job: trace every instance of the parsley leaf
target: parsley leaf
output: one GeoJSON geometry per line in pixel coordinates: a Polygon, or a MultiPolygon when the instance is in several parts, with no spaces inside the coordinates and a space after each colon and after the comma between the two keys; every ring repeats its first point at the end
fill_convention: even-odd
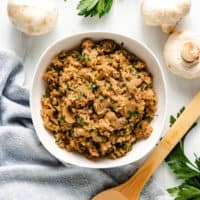
{"type": "Polygon", "coordinates": [[[83,126],[85,123],[83,118],[82,117],[78,117],[76,120],[76,123],[81,126],[83,126]]]}
{"type": "Polygon", "coordinates": [[[136,119],[138,116],[138,112],[136,111],[128,111],[128,112],[129,117],[133,117],[131,118],[136,119]]]}
{"type": "Polygon", "coordinates": [[[148,87],[149,86],[145,83],[143,83],[140,87],[141,91],[145,91],[148,87]]]}
{"type": "Polygon", "coordinates": [[[84,16],[87,17],[89,16],[92,17],[96,15],[99,15],[97,16],[101,17],[109,12],[112,6],[113,0],[80,0],[78,5],[77,8],[79,11],[78,15],[84,16]]]}
{"type": "MultiPolygon", "coordinates": [[[[191,162],[185,154],[184,151],[184,137],[180,142],[173,150],[169,155],[166,160],[169,166],[176,175],[177,177],[178,178],[183,180],[182,184],[178,186],[173,188],[169,188],[167,191],[173,196],[175,197],[175,200],[199,200],[200,198],[200,158],[196,154],[195,157],[195,163],[191,162]]],[[[181,114],[185,108],[183,107],[176,116],[177,117],[171,116],[170,117],[170,128],[176,120],[181,114]]],[[[190,129],[189,129],[188,133],[195,127],[197,123],[194,123],[190,129]]]]}

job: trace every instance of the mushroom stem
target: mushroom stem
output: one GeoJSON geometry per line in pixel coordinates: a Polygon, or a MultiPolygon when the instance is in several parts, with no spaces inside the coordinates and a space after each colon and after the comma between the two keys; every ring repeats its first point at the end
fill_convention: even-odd
{"type": "Polygon", "coordinates": [[[184,61],[188,63],[190,63],[193,65],[188,65],[188,67],[193,67],[194,65],[195,64],[199,62],[200,52],[200,47],[193,41],[188,41],[184,43],[181,50],[181,56],[184,61]]]}

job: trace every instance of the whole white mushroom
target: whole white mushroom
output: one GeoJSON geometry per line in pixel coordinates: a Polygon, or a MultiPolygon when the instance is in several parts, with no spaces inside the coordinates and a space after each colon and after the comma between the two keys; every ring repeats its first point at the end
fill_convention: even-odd
{"type": "Polygon", "coordinates": [[[29,35],[40,35],[45,34],[51,31],[55,25],[57,19],[58,13],[57,5],[56,4],[56,0],[8,0],[8,5],[7,7],[8,15],[11,21],[16,28],[22,32],[23,32],[29,35]]]}
{"type": "Polygon", "coordinates": [[[164,50],[164,56],[165,62],[168,68],[175,74],[184,78],[191,79],[195,78],[200,77],[200,34],[197,34],[190,31],[177,31],[170,35],[165,45],[164,50]]]}
{"type": "Polygon", "coordinates": [[[156,26],[161,26],[163,32],[168,33],[169,33],[173,32],[178,22],[185,16],[186,16],[190,9],[191,5],[191,1],[189,0],[142,0],[141,7],[141,13],[144,19],[144,21],[147,25],[156,26]]]}

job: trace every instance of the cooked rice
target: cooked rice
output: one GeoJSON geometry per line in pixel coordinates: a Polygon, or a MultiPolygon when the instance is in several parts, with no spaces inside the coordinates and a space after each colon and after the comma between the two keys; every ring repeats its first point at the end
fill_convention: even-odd
{"type": "Polygon", "coordinates": [[[43,76],[44,81],[46,82],[46,92],[41,99],[42,105],[41,113],[44,123],[45,128],[50,131],[55,138],[57,144],[68,151],[75,151],[91,159],[95,159],[105,157],[115,159],[124,155],[131,150],[133,145],[137,140],[146,138],[150,136],[152,132],[152,128],[150,123],[154,117],[156,109],[157,99],[153,87],[152,77],[147,68],[146,64],[137,57],[125,49],[120,45],[111,40],[94,41],[90,39],[85,39],[78,48],[68,51],[63,51],[53,58],[51,62],[43,76]]]}

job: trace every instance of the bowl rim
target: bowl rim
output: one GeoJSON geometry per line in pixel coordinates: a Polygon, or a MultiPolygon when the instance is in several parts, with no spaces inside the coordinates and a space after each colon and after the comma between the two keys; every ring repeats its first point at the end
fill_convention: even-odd
{"type": "Polygon", "coordinates": [[[46,150],[57,159],[63,163],[65,165],[71,164],[77,166],[87,168],[99,169],[114,168],[124,166],[132,163],[136,163],[146,157],[155,147],[159,140],[159,139],[162,135],[167,114],[168,97],[167,92],[167,84],[163,69],[160,63],[160,62],[152,50],[145,44],[141,41],[139,40],[126,35],[121,34],[108,31],[90,31],[88,32],[81,32],[62,37],[56,40],[49,45],[43,52],[40,56],[37,62],[35,67],[31,84],[30,94],[29,98],[30,102],[30,107],[32,120],[35,131],[38,138],[41,143],[46,150]],[[75,37],[82,37],[85,35],[97,35],[99,34],[101,35],[104,34],[108,34],[112,36],[113,35],[118,37],[125,38],[131,40],[135,43],[139,44],[142,48],[146,49],[153,59],[154,59],[158,66],[159,70],[161,74],[161,78],[163,82],[164,102],[164,111],[160,126],[161,128],[158,135],[157,139],[149,150],[144,153],[142,153],[140,157],[134,160],[128,160],[122,163],[118,164],[114,164],[111,166],[99,166],[101,167],[92,166],[89,164],[83,163],[85,164],[79,164],[75,162],[71,161],[67,162],[63,159],[61,155],[59,155],[55,154],[54,150],[49,148],[48,147],[41,137],[39,133],[40,130],[37,128],[37,124],[34,119],[35,119],[34,114],[33,107],[34,109],[33,100],[33,96],[34,84],[38,70],[40,64],[43,58],[47,53],[49,50],[53,48],[56,44],[68,39],[75,37]]]}

